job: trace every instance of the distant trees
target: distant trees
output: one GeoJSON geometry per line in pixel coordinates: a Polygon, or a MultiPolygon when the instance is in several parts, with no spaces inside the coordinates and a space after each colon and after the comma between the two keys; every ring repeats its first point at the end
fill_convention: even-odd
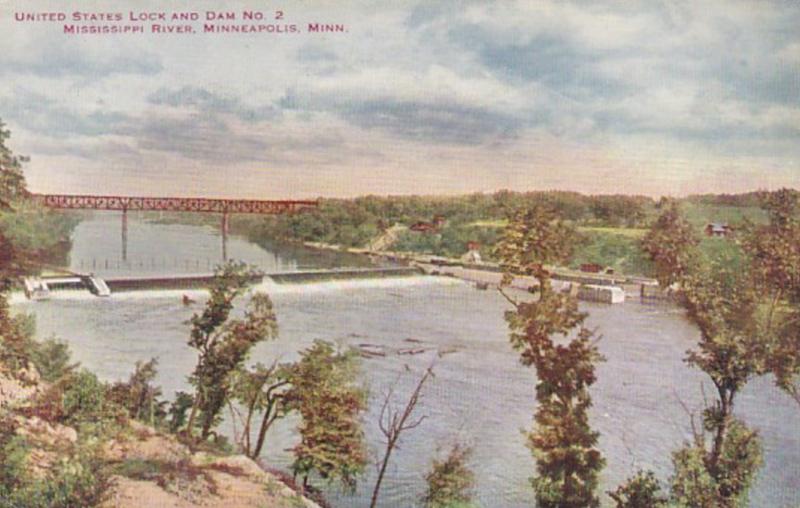
{"type": "Polygon", "coordinates": [[[573,192],[554,191],[542,192],[522,192],[501,191],[491,194],[477,193],[459,196],[366,196],[348,200],[340,199],[322,199],[319,208],[304,214],[285,215],[240,222],[253,240],[277,239],[322,242],[350,247],[363,247],[388,227],[397,224],[409,226],[419,221],[430,221],[436,216],[444,217],[448,222],[443,228],[438,242],[432,242],[430,237],[404,237],[404,245],[411,250],[459,256],[463,253],[467,241],[473,240],[492,246],[497,236],[491,228],[475,228],[472,223],[482,220],[499,220],[508,216],[510,211],[542,205],[554,211],[563,219],[571,222],[615,227],[619,226],[636,227],[645,221],[647,208],[653,205],[652,199],[640,196],[606,195],[588,196],[573,192]]]}
{"type": "Polygon", "coordinates": [[[508,285],[516,274],[529,274],[536,278],[539,285],[531,289],[534,299],[519,301],[500,290],[515,309],[506,312],[512,346],[520,352],[522,364],[535,367],[537,373],[535,427],[528,435],[528,443],[536,460],[537,474],[532,480],[538,506],[545,508],[579,508],[600,506],[595,492],[599,473],[605,464],[597,445],[598,433],[591,430],[588,420],[588,409],[592,405],[588,389],[595,381],[595,363],[602,359],[592,340],[593,333],[583,326],[586,314],[579,312],[576,297],[555,291],[546,265],[565,261],[571,254],[576,234],[573,228],[559,220],[553,212],[539,206],[516,214],[510,221],[495,252],[504,269],[503,283],[508,285]]]}

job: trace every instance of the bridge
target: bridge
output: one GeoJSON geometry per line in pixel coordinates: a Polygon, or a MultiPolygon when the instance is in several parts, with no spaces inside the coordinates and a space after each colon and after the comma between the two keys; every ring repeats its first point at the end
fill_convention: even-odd
{"type": "Polygon", "coordinates": [[[127,261],[128,211],[153,211],[215,213],[221,214],[222,251],[223,259],[227,261],[227,238],[229,230],[229,214],[272,214],[293,213],[318,207],[318,200],[272,200],[226,199],[179,197],[144,197],[100,195],[34,194],[32,198],[46,207],[55,209],[121,211],[122,221],[122,259],[127,261]]]}

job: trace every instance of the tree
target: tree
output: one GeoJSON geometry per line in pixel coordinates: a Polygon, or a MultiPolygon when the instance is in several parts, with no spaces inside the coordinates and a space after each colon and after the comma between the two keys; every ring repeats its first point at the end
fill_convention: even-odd
{"type": "Polygon", "coordinates": [[[288,409],[284,402],[285,392],[289,389],[291,365],[272,364],[269,368],[258,362],[252,369],[241,368],[234,372],[232,383],[232,397],[244,408],[245,412],[243,416],[238,411],[232,410],[233,414],[238,416],[243,428],[240,440],[240,444],[246,455],[254,459],[258,457],[262,450],[267,432],[275,421],[288,413],[288,409]],[[255,444],[252,443],[253,421],[257,414],[261,414],[261,422],[259,426],[255,444]]]}
{"type": "Polygon", "coordinates": [[[410,420],[419,402],[422,389],[427,380],[433,375],[432,367],[429,367],[420,379],[402,411],[397,411],[390,407],[393,390],[389,391],[384,399],[379,418],[379,427],[386,440],[386,446],[372,494],[370,508],[375,508],[384,476],[392,453],[397,446],[402,434],[419,426],[424,419],[424,415],[414,420],[410,420]]]}
{"type": "Polygon", "coordinates": [[[686,359],[688,364],[698,368],[708,375],[716,390],[714,402],[704,409],[701,429],[694,428],[694,441],[672,455],[675,472],[672,483],[673,498],[683,506],[734,507],[744,505],[749,487],[760,463],[761,449],[757,434],[733,416],[736,397],[749,380],[764,373],[770,338],[765,332],[766,323],[772,318],[763,312],[763,302],[753,271],[733,266],[725,260],[686,261],[692,257],[693,242],[688,241],[684,226],[685,222],[673,206],[663,212],[650,235],[650,256],[660,267],[662,280],[678,282],[683,296],[681,300],[689,319],[701,331],[697,347],[689,352],[686,359]],[[664,231],[657,231],[658,225],[663,225],[664,231]]]}
{"type": "Polygon", "coordinates": [[[574,229],[557,219],[552,212],[539,206],[514,216],[495,251],[504,269],[503,284],[508,284],[516,274],[533,274],[539,285],[531,290],[533,298],[527,301],[518,301],[507,294],[501,285],[500,291],[515,308],[506,313],[512,346],[520,352],[521,362],[536,369],[537,378],[536,395],[538,404],[535,415],[536,428],[528,434],[528,444],[536,460],[537,475],[532,479],[538,506],[545,508],[595,507],[600,504],[595,492],[604,461],[597,447],[598,433],[591,430],[588,420],[588,410],[592,403],[588,389],[596,381],[594,364],[602,359],[592,339],[593,333],[583,326],[586,314],[579,312],[576,298],[570,294],[553,291],[550,274],[545,265],[564,262],[571,255],[576,236],[574,229]]]}
{"type": "MultiPolygon", "coordinates": [[[[672,457],[674,472],[671,483],[672,500],[680,507],[693,508],[743,508],[748,506],[747,494],[756,473],[762,463],[762,451],[757,432],[748,428],[743,422],[735,418],[729,418],[726,427],[727,431],[721,445],[719,455],[712,467],[712,458],[702,432],[695,432],[694,442],[685,446],[673,453],[672,457]]],[[[710,424],[703,429],[715,431],[720,425],[710,424]]]]}
{"type": "Polygon", "coordinates": [[[662,213],[642,240],[642,249],[654,263],[655,276],[661,286],[667,288],[680,279],[690,268],[693,262],[697,257],[694,249],[699,243],[690,225],[681,215],[677,202],[673,201],[666,201],[661,204],[662,213]]]}
{"type": "Polygon", "coordinates": [[[277,337],[277,324],[271,301],[266,294],[255,293],[247,304],[244,317],[240,319],[230,319],[234,300],[243,293],[252,272],[240,263],[228,263],[218,269],[210,292],[210,296],[202,313],[194,315],[189,322],[192,326],[189,345],[198,351],[197,364],[190,378],[190,382],[196,389],[186,431],[188,436],[192,438],[196,420],[200,419],[201,439],[206,440],[213,427],[218,424],[220,412],[229,398],[231,374],[244,363],[251,348],[258,342],[277,337]]]}
{"type": "Polygon", "coordinates": [[[666,507],[669,500],[660,494],[660,485],[653,472],[639,470],[636,475],[628,479],[624,484],[620,486],[614,491],[607,494],[614,500],[616,508],[657,508],[666,507]]]}
{"type": "Polygon", "coordinates": [[[166,413],[164,408],[166,401],[159,400],[162,394],[161,389],[153,384],[157,371],[157,359],[153,358],[147,362],[137,361],[133,372],[127,382],[115,382],[109,390],[108,398],[117,404],[126,409],[130,418],[147,422],[153,426],[165,419],[166,413]]]}
{"type": "Polygon", "coordinates": [[[314,472],[327,481],[339,480],[343,487],[349,490],[355,490],[358,475],[363,471],[367,458],[367,453],[360,418],[361,413],[366,409],[366,392],[355,383],[358,372],[357,355],[352,351],[339,352],[328,342],[317,340],[312,346],[301,353],[301,358],[293,367],[290,374],[291,388],[283,395],[287,409],[298,411],[302,419],[299,428],[301,441],[293,450],[295,457],[293,465],[294,476],[302,475],[304,488],[308,487],[308,476],[314,472]]]}
{"type": "Polygon", "coordinates": [[[470,490],[474,484],[474,475],[467,465],[467,461],[471,452],[469,448],[456,444],[452,448],[444,460],[434,460],[430,471],[426,476],[428,490],[422,501],[426,508],[467,508],[472,506],[470,490]]]}
{"type": "Polygon", "coordinates": [[[5,129],[5,125],[0,119],[0,207],[8,208],[13,201],[26,197],[28,194],[25,180],[21,164],[21,158],[17,156],[7,147],[6,142],[10,137],[10,131],[5,129]]]}
{"type": "Polygon", "coordinates": [[[777,385],[789,393],[800,405],[800,387],[797,380],[800,375],[800,192],[788,189],[783,189],[770,193],[760,194],[761,205],[768,213],[769,223],[761,226],[750,225],[750,230],[743,244],[744,249],[751,259],[753,276],[760,296],[763,302],[761,306],[765,324],[762,333],[767,338],[766,369],[774,374],[777,385]]]}

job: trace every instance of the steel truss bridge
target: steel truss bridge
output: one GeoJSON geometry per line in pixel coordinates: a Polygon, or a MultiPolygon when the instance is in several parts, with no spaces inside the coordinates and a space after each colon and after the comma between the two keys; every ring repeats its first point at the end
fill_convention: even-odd
{"type": "Polygon", "coordinates": [[[35,194],[31,196],[46,207],[57,209],[118,211],[122,212],[122,258],[127,261],[127,211],[152,211],[214,213],[221,214],[222,250],[223,259],[227,260],[227,238],[229,230],[229,214],[271,214],[294,213],[318,207],[318,200],[262,200],[173,197],[148,197],[53,194],[35,194]]]}

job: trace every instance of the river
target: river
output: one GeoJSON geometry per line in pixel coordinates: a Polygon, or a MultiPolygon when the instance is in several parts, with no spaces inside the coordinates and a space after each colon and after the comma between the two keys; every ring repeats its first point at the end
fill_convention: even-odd
{"type": "MultiPolygon", "coordinates": [[[[532,507],[533,493],[528,480],[535,467],[521,431],[531,427],[534,404],[534,374],[521,364],[509,345],[503,315],[509,305],[494,291],[479,291],[451,278],[421,277],[327,282],[304,285],[280,285],[267,282],[254,289],[269,293],[275,303],[280,329],[280,339],[257,346],[251,361],[290,360],[317,338],[348,345],[379,344],[391,352],[385,357],[363,360],[363,379],[372,396],[363,423],[373,459],[383,451],[377,421],[383,395],[394,383],[399,405],[426,366],[435,361],[435,376],[426,387],[417,413],[426,417],[420,426],[404,435],[387,472],[380,505],[390,507],[415,506],[425,487],[424,476],[434,456],[440,456],[457,440],[474,448],[470,463],[476,475],[475,498],[480,507],[532,507]],[[390,353],[411,345],[406,339],[454,351],[440,357],[433,352],[410,356],[390,353]]],[[[701,373],[682,362],[686,352],[697,339],[697,332],[676,308],[628,303],[613,306],[584,304],[590,326],[603,336],[598,346],[607,360],[598,367],[598,380],[592,389],[591,423],[601,433],[600,446],[608,462],[601,479],[602,490],[612,489],[638,468],[653,469],[663,481],[670,477],[670,453],[690,437],[689,418],[683,406],[696,411],[711,388],[701,373]]],[[[186,377],[194,365],[194,352],[186,346],[187,320],[202,304],[204,292],[192,291],[199,304],[190,309],[181,304],[181,291],[147,291],[97,298],[86,293],[65,292],[48,301],[27,302],[15,297],[14,308],[36,314],[39,337],[57,336],[69,342],[76,360],[106,380],[126,379],[135,361],[159,358],[159,382],[168,396],[187,387],[186,377]]],[[[200,272],[220,259],[220,236],[212,228],[131,220],[127,264],[119,260],[119,222],[111,215],[98,215],[81,223],[74,234],[71,268],[109,274],[200,272]]],[[[765,462],[750,496],[751,506],[789,508],[800,506],[800,408],[765,378],[753,380],[738,398],[738,414],[762,434],[765,462]]],[[[362,260],[297,249],[266,250],[235,236],[228,243],[229,257],[260,265],[266,272],[361,264],[362,260]]],[[[292,463],[288,449],[296,442],[293,419],[284,420],[269,433],[264,461],[284,469],[292,463]]],[[[335,507],[367,507],[376,469],[369,466],[354,496],[329,489],[325,492],[335,507]]]]}

